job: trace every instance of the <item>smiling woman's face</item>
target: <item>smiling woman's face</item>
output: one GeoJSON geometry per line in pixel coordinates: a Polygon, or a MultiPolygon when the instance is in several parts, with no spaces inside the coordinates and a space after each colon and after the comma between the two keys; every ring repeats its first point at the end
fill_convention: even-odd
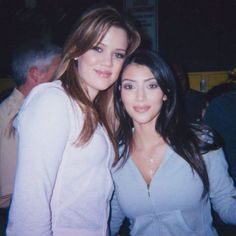
{"type": "Polygon", "coordinates": [[[130,117],[133,119],[134,124],[142,124],[153,123],[154,125],[162,107],[163,101],[166,101],[166,96],[161,89],[149,68],[145,66],[132,63],[127,66],[123,72],[122,76],[121,87],[120,86],[121,92],[121,98],[125,108],[130,117]]]}
{"type": "Polygon", "coordinates": [[[128,42],[127,33],[123,29],[115,27],[111,27],[105,35],[102,40],[91,49],[86,52],[78,58],[78,68],[79,78],[87,90],[90,98],[92,100],[95,98],[99,91],[105,90],[113,84],[117,79],[124,61],[126,55],[126,51],[128,46],[128,42]]]}

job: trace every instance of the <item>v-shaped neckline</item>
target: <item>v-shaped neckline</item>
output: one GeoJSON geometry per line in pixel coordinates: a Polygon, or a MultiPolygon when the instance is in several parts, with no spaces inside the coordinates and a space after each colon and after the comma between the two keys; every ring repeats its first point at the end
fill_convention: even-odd
{"type": "Polygon", "coordinates": [[[145,179],[142,173],[136,164],[134,160],[133,160],[131,155],[130,154],[129,160],[131,164],[132,165],[133,165],[137,176],[138,176],[145,185],[146,186],[150,186],[154,179],[158,174],[165,164],[169,159],[171,155],[170,156],[172,149],[167,145],[164,152],[164,156],[163,160],[160,165],[158,169],[155,172],[152,177],[151,181],[148,183],[145,179]]]}

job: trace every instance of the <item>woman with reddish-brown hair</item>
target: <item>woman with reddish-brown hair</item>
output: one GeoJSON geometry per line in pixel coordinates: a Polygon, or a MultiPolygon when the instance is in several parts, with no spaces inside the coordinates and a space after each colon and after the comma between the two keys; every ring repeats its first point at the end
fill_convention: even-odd
{"type": "Polygon", "coordinates": [[[115,121],[112,104],[113,105],[112,86],[118,77],[125,58],[139,46],[140,36],[131,23],[124,18],[118,11],[109,6],[92,8],[83,14],[75,28],[65,44],[63,57],[55,76],[55,81],[35,88],[27,98],[15,122],[16,132],[18,139],[18,160],[13,197],[11,206],[7,231],[7,235],[32,236],[65,236],[107,235],[107,222],[109,214],[109,201],[113,190],[113,186],[110,171],[112,165],[116,160],[116,147],[113,135],[115,121]]]}

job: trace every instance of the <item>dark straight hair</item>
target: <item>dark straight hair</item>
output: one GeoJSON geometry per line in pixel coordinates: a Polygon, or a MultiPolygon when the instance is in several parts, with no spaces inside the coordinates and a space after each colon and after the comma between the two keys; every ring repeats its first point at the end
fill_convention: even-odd
{"type": "Polygon", "coordinates": [[[179,102],[179,95],[175,78],[170,68],[161,56],[149,50],[138,50],[129,57],[125,61],[119,78],[116,83],[114,88],[115,100],[115,106],[116,114],[119,120],[119,127],[116,135],[118,144],[123,146],[120,156],[125,162],[129,155],[129,151],[132,150],[132,133],[133,123],[131,118],[123,107],[121,99],[120,89],[122,78],[122,73],[127,66],[133,63],[148,67],[152,73],[163,93],[167,96],[167,100],[163,102],[161,110],[156,122],[155,129],[163,138],[166,143],[173,148],[173,150],[189,163],[190,167],[197,172],[202,181],[204,186],[203,195],[204,196],[209,192],[209,181],[206,168],[202,156],[203,154],[212,149],[216,149],[220,147],[220,143],[218,138],[209,127],[197,124],[191,124],[187,122],[183,114],[182,103],[179,102]]]}

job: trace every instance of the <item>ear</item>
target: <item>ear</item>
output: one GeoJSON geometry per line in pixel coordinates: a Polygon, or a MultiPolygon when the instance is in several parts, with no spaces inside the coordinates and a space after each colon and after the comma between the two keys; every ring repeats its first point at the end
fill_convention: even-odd
{"type": "Polygon", "coordinates": [[[34,83],[38,83],[39,79],[39,71],[37,67],[35,66],[31,66],[33,67],[30,67],[27,73],[27,78],[30,82],[34,83]]]}

